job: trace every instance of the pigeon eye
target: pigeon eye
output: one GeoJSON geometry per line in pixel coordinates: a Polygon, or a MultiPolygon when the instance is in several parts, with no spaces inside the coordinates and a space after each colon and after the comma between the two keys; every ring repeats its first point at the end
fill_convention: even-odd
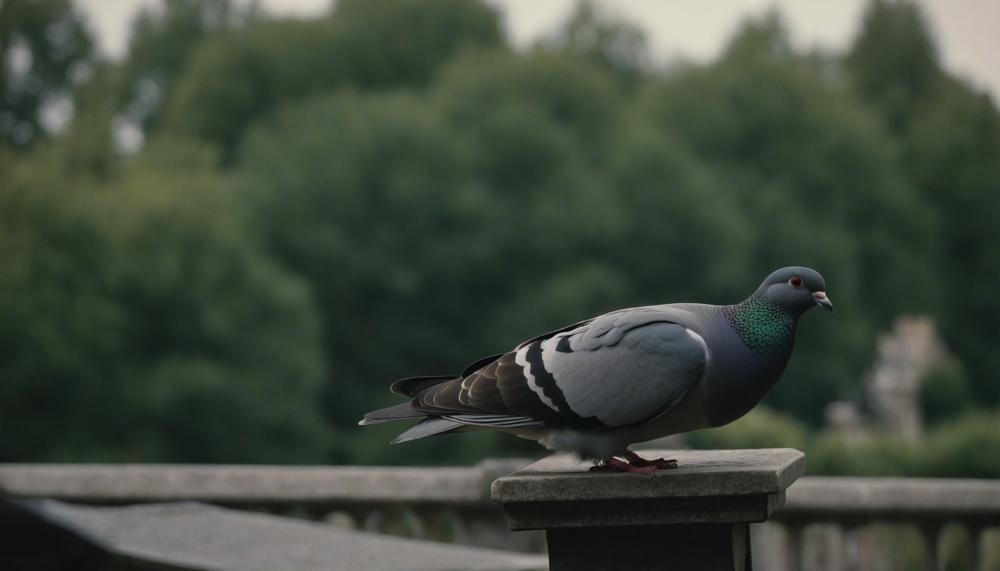
{"type": "Polygon", "coordinates": [[[793,276],[789,281],[788,283],[792,286],[798,288],[796,287],[801,287],[802,283],[802,282],[801,278],[797,276],[793,276]]]}

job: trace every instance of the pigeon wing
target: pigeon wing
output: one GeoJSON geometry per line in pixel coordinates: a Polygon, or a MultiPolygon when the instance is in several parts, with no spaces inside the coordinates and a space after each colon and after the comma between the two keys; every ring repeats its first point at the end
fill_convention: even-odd
{"type": "Polygon", "coordinates": [[[708,358],[707,348],[700,336],[678,323],[670,309],[660,306],[622,310],[529,340],[465,377],[430,387],[414,398],[414,408],[425,414],[440,416],[460,423],[500,427],[555,426],[600,429],[639,424],[668,410],[680,400],[702,375],[708,358]]]}

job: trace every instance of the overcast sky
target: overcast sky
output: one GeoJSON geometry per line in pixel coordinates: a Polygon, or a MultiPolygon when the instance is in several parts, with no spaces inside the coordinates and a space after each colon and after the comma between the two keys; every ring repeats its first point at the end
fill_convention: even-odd
{"type": "MultiPolygon", "coordinates": [[[[803,47],[821,46],[832,50],[848,46],[856,31],[867,0],[714,0],[707,2],[672,0],[603,0],[603,4],[646,29],[655,57],[662,62],[679,57],[704,61],[716,55],[742,19],[777,7],[792,32],[795,43],[803,47]]],[[[947,67],[992,94],[994,101],[1000,100],[1000,0],[917,0],[925,9],[947,67]]],[[[575,0],[488,0],[502,10],[511,39],[518,45],[526,45],[562,21],[575,4],[575,0]]],[[[105,53],[118,58],[125,50],[130,19],[141,5],[155,3],[151,0],[76,0],[87,15],[105,53]]],[[[319,14],[330,4],[330,0],[262,0],[263,7],[272,14],[307,16],[319,14]]]]}

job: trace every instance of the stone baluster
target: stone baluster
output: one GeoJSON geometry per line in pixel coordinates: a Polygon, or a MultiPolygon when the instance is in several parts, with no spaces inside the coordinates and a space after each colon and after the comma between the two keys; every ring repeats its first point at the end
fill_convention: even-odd
{"type": "Polygon", "coordinates": [[[944,567],[944,563],[940,549],[940,540],[942,527],[941,522],[925,522],[918,526],[924,541],[927,556],[926,561],[926,567],[927,571],[943,571],[944,567]]]}
{"type": "Polygon", "coordinates": [[[986,535],[983,525],[971,524],[966,527],[969,538],[969,550],[970,548],[969,561],[971,562],[970,569],[973,571],[986,571],[986,535]]]}
{"type": "Polygon", "coordinates": [[[801,522],[793,521],[785,525],[786,536],[785,540],[786,544],[786,553],[787,571],[802,571],[803,567],[804,551],[803,539],[805,526],[801,522]]]}

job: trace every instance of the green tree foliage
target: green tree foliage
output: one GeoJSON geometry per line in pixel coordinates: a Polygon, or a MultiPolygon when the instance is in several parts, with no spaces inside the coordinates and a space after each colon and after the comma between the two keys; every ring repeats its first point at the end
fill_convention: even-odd
{"type": "Polygon", "coordinates": [[[613,71],[629,84],[633,84],[649,66],[649,58],[647,40],[643,31],[633,23],[617,18],[613,14],[609,14],[605,6],[597,4],[592,0],[580,0],[566,22],[553,34],[539,43],[543,49],[571,54],[588,59],[613,71]]]}
{"type": "Polygon", "coordinates": [[[0,2],[0,147],[23,149],[46,135],[42,114],[46,107],[59,101],[66,103],[75,85],[86,71],[92,59],[92,40],[77,9],[67,0],[12,0],[0,2]]]}
{"type": "Polygon", "coordinates": [[[620,137],[620,96],[610,76],[573,58],[541,56],[530,60],[509,54],[495,53],[466,56],[444,70],[432,96],[444,115],[452,137],[467,151],[469,166],[480,190],[481,212],[475,221],[478,236],[493,249],[488,257],[476,261],[474,293],[479,323],[497,323],[499,327],[486,327],[485,336],[493,352],[540,328],[549,328],[580,320],[579,309],[595,311],[616,306],[616,294],[621,292],[622,276],[601,251],[622,221],[608,179],[609,151],[620,137]],[[578,290],[567,298],[568,289],[578,290]],[[581,309],[575,304],[586,300],[581,309]]]}
{"type": "Polygon", "coordinates": [[[228,0],[163,0],[160,5],[144,5],[132,23],[127,57],[121,66],[117,80],[118,104],[128,118],[136,123],[147,133],[157,126],[163,102],[169,98],[177,76],[183,72],[192,55],[205,38],[225,30],[237,29],[259,17],[252,2],[245,7],[228,0]]]}
{"type": "Polygon", "coordinates": [[[387,88],[426,83],[447,59],[462,49],[493,47],[500,44],[499,20],[495,12],[484,4],[462,0],[348,0],[340,3],[329,17],[311,21],[263,21],[238,32],[217,35],[200,45],[190,69],[180,78],[166,110],[168,127],[217,143],[229,158],[246,126],[286,100],[337,87],[387,88]]]}
{"type": "Polygon", "coordinates": [[[337,366],[336,376],[328,388],[327,412],[337,426],[354,429],[357,414],[376,393],[363,387],[384,387],[383,379],[396,378],[415,368],[455,367],[454,360],[463,358],[449,342],[468,323],[461,275],[469,270],[468,258],[481,255],[473,238],[466,241],[479,205],[467,199],[461,149],[440,130],[440,119],[413,98],[402,96],[364,97],[345,94],[317,98],[286,110],[254,129],[239,157],[242,172],[253,189],[259,228],[277,256],[313,283],[326,328],[328,353],[337,366]]]}
{"type": "MultiPolygon", "coordinates": [[[[564,25],[529,51],[510,50],[493,7],[470,0],[343,0],[325,16],[309,20],[275,19],[226,1],[167,0],[139,16],[125,61],[94,66],[91,79],[74,92],[77,114],[64,134],[24,155],[0,154],[0,296],[0,391],[0,430],[25,436],[0,443],[2,459],[117,459],[440,463],[537,450],[505,435],[476,434],[387,447],[396,426],[354,427],[363,411],[395,401],[385,384],[406,375],[458,372],[471,359],[509,348],[526,337],[618,307],[686,300],[725,303],[740,300],[775,266],[806,263],[823,271],[839,310],[832,320],[806,317],[794,359],[768,402],[772,409],[727,429],[694,436],[702,446],[803,445],[825,472],[946,474],[947,450],[982,445],[990,414],[953,421],[971,401],[997,402],[998,296],[1000,117],[994,103],[943,71],[918,9],[906,2],[873,2],[856,43],[846,55],[798,52],[776,14],[744,25],[716,61],[658,71],[650,66],[639,29],[584,2],[564,25]],[[827,401],[856,396],[878,332],[904,311],[935,314],[959,360],[928,377],[924,390],[935,402],[929,447],[920,452],[880,438],[861,445],[813,434],[827,401]],[[148,144],[133,157],[118,156],[111,145],[122,117],[144,127],[148,144]]],[[[966,474],[994,474],[992,464],[959,463],[966,474]]],[[[65,88],[50,85],[43,99],[65,88]]]]}
{"type": "Polygon", "coordinates": [[[790,447],[802,450],[806,448],[808,429],[799,421],[789,415],[776,412],[765,406],[760,406],[749,414],[727,426],[718,429],[698,431],[691,434],[690,441],[694,448],[709,448],[732,449],[790,447]]]}
{"type": "Polygon", "coordinates": [[[919,397],[923,418],[931,424],[956,417],[966,407],[971,400],[967,377],[961,362],[953,357],[948,357],[927,373],[921,381],[919,397]]]}
{"type": "Polygon", "coordinates": [[[987,402],[1000,402],[1000,386],[994,373],[1000,365],[1000,354],[995,350],[1000,343],[1000,300],[996,294],[996,284],[1000,282],[1000,249],[992,246],[1000,242],[1000,160],[1000,118],[995,103],[987,96],[944,72],[928,28],[916,4],[875,0],[867,12],[861,32],[845,61],[847,69],[857,89],[880,113],[902,150],[899,169],[942,220],[938,234],[940,240],[939,269],[942,290],[949,303],[936,313],[948,341],[966,365],[975,399],[987,402]]]}
{"type": "Polygon", "coordinates": [[[933,282],[914,283],[910,277],[932,271],[925,253],[933,249],[936,218],[898,172],[895,145],[880,128],[877,118],[865,110],[846,87],[826,80],[822,62],[793,53],[780,22],[773,17],[748,24],[733,40],[725,54],[712,65],[684,71],[652,84],[641,96],[641,114],[663,131],[685,140],[711,166],[757,234],[746,280],[792,261],[824,269],[841,311],[835,320],[808,324],[812,331],[799,346],[785,382],[780,384],[771,398],[774,405],[789,408],[818,421],[824,405],[840,393],[850,392],[850,380],[858,379],[859,365],[869,359],[874,331],[899,312],[931,307],[937,297],[933,282]]]}
{"type": "Polygon", "coordinates": [[[78,183],[69,189],[57,173],[40,169],[36,162],[6,166],[0,195],[0,337],[0,405],[1,459],[6,460],[127,460],[316,462],[324,457],[324,427],[314,403],[325,372],[308,288],[264,257],[245,239],[235,206],[214,174],[198,169],[164,171],[138,166],[110,184],[78,183]]]}
{"type": "Polygon", "coordinates": [[[812,430],[790,415],[775,412],[762,405],[742,418],[723,428],[693,432],[688,441],[696,448],[740,449],[745,448],[791,447],[805,451],[810,475],[832,475],[1000,478],[1000,442],[996,437],[996,427],[1000,419],[1000,411],[971,410],[931,427],[920,441],[913,442],[877,434],[850,439],[835,434],[812,430]]]}
{"type": "Polygon", "coordinates": [[[863,18],[861,32],[845,58],[845,64],[859,92],[878,107],[891,131],[896,134],[906,133],[923,109],[923,101],[938,89],[945,76],[940,68],[937,50],[921,11],[915,4],[907,1],[872,0],[863,18]]]}
{"type": "Polygon", "coordinates": [[[939,98],[927,102],[928,106],[914,126],[908,141],[909,156],[907,172],[917,186],[946,221],[941,232],[942,253],[940,270],[949,305],[937,314],[948,342],[966,366],[975,400],[991,403],[1000,402],[1000,385],[994,372],[1000,367],[1000,302],[995,285],[1000,281],[1000,228],[1000,131],[1000,117],[994,104],[985,94],[976,93],[963,84],[950,79],[939,98]]]}

